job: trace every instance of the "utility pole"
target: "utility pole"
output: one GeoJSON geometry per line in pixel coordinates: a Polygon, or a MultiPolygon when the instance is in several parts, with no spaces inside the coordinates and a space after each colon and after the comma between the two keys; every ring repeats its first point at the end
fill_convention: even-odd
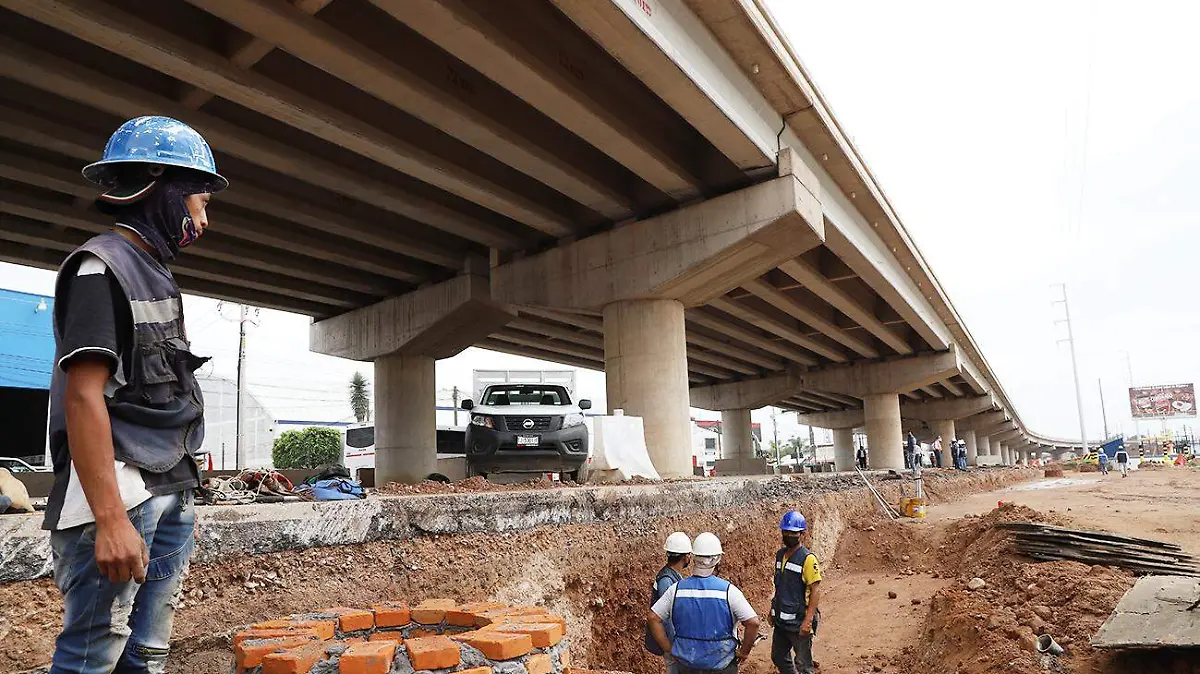
{"type": "Polygon", "coordinates": [[[454,386],[452,389],[453,417],[454,426],[458,427],[459,415],[460,392],[458,387],[454,386]]]}
{"type": "Polygon", "coordinates": [[[1062,299],[1052,303],[1055,304],[1062,303],[1064,310],[1064,318],[1055,323],[1066,323],[1068,336],[1066,340],[1059,340],[1060,343],[1065,341],[1069,346],[1070,350],[1076,396],[1078,417],[1081,435],[1081,453],[1086,456],[1088,452],[1088,445],[1086,437],[1085,417],[1083,412],[1082,397],[1073,334],[1066,288],[1066,284],[1052,284],[1062,288],[1062,299]]]}
{"type": "Polygon", "coordinates": [[[775,449],[776,466],[778,470],[782,468],[780,463],[781,457],[780,447],[778,441],[777,408],[773,407],[771,409],[771,416],[773,431],[773,442],[775,449]]]}
{"type": "Polygon", "coordinates": [[[1104,436],[1106,442],[1109,438],[1106,413],[1104,400],[1102,383],[1100,378],[1098,378],[1098,385],[1101,407],[1104,436]]]}
{"type": "MultiPolygon", "coordinates": [[[[1125,360],[1127,368],[1128,384],[1129,389],[1134,388],[1134,380],[1132,374],[1131,359],[1129,351],[1124,351],[1125,360]]],[[[1142,442],[1140,426],[1140,422],[1133,413],[1131,405],[1131,416],[1135,426],[1135,434],[1139,437],[1139,441],[1142,442]]]]}
{"type": "MultiPolygon", "coordinates": [[[[245,353],[246,345],[246,325],[248,321],[257,327],[258,323],[259,308],[254,308],[252,318],[249,305],[241,304],[238,318],[239,328],[239,342],[236,387],[235,418],[235,469],[242,470],[245,456],[243,438],[244,410],[243,406],[244,398],[244,390],[247,382],[245,353]]],[[[218,315],[225,304],[221,302],[218,306],[218,315]]]]}

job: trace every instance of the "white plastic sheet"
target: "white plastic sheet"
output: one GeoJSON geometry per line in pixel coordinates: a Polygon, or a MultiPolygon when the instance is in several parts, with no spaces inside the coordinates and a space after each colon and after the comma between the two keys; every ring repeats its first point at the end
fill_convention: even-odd
{"type": "Polygon", "coordinates": [[[592,460],[588,482],[616,482],[638,477],[656,480],[661,479],[651,461],[646,447],[643,420],[639,417],[624,416],[621,410],[614,410],[613,416],[593,417],[592,460]]]}

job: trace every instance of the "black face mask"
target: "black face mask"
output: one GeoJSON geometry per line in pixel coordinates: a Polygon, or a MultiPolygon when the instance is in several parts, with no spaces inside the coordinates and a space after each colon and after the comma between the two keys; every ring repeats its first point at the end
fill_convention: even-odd
{"type": "Polygon", "coordinates": [[[163,263],[174,260],[180,250],[194,242],[202,233],[194,222],[187,207],[187,196],[208,192],[208,185],[184,175],[167,173],[154,182],[145,196],[132,203],[119,205],[101,200],[96,201],[99,210],[114,216],[117,223],[134,230],[154,249],[156,258],[163,263]]]}
{"type": "Polygon", "coordinates": [[[797,547],[800,543],[800,536],[790,532],[784,532],[781,536],[784,547],[789,549],[797,547]]]}

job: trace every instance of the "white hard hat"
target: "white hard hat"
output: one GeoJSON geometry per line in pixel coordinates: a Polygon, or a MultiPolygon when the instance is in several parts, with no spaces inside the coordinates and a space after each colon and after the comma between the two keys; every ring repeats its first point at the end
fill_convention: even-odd
{"type": "Polygon", "coordinates": [[[711,557],[723,555],[723,551],[721,543],[718,537],[714,534],[708,532],[704,532],[697,536],[692,546],[693,553],[697,556],[711,557]]]}
{"type": "Polygon", "coordinates": [[[690,538],[683,532],[674,532],[667,537],[664,547],[664,551],[673,554],[688,554],[692,553],[692,544],[690,538]]]}

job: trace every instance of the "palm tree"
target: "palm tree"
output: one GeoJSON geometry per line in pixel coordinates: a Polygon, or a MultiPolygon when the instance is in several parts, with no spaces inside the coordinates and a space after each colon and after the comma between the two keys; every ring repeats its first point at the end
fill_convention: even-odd
{"type": "Polygon", "coordinates": [[[351,379],[349,387],[350,397],[350,403],[355,417],[358,422],[364,422],[370,419],[371,404],[369,388],[369,384],[363,374],[359,372],[355,372],[351,379]]]}

